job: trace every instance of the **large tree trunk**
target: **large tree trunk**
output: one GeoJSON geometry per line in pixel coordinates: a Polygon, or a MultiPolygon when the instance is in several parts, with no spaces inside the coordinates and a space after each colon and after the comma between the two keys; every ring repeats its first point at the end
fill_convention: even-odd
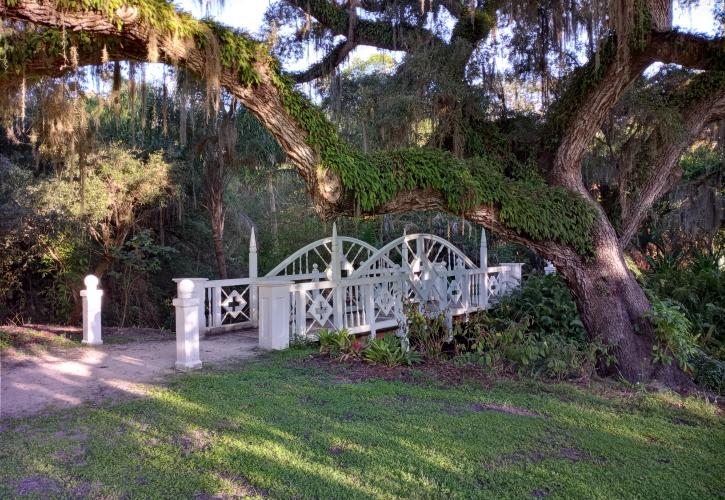
{"type": "Polygon", "coordinates": [[[634,383],[655,379],[670,387],[684,389],[692,386],[692,382],[674,363],[670,365],[652,364],[652,350],[655,340],[653,329],[646,316],[651,306],[642,288],[627,267],[614,230],[610,223],[602,217],[597,222],[595,228],[595,256],[590,260],[583,260],[560,267],[560,271],[573,293],[582,320],[592,340],[597,340],[611,347],[611,352],[617,359],[616,365],[610,368],[617,374],[634,383]]]}

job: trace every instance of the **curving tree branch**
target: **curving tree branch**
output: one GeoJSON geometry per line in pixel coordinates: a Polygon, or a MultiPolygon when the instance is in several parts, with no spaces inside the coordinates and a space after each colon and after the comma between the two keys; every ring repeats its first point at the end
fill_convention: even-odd
{"type": "Polygon", "coordinates": [[[710,70],[725,70],[725,38],[719,38],[713,39],[700,35],[684,33],[675,31],[667,32],[653,32],[645,52],[646,60],[650,62],[661,62],[667,64],[678,64],[691,69],[710,70]]]}
{"type": "Polygon", "coordinates": [[[20,59],[11,58],[0,75],[0,95],[10,95],[19,89],[23,78],[27,84],[32,84],[46,77],[60,77],[81,67],[101,64],[105,62],[126,61],[143,62],[147,61],[147,47],[141,44],[128,41],[122,43],[118,38],[101,36],[85,40],[81,43],[74,43],[73,32],[68,35],[68,45],[76,50],[75,60],[71,60],[71,56],[68,51],[60,53],[42,39],[54,34],[49,31],[17,32],[5,38],[6,42],[19,54],[31,53],[33,57],[24,57],[20,59]]]}
{"type": "Polygon", "coordinates": [[[457,51],[456,55],[461,77],[477,43],[486,37],[495,23],[495,14],[494,3],[489,1],[484,8],[471,11],[459,0],[445,0],[437,2],[430,7],[435,9],[442,5],[457,21],[453,29],[450,43],[445,41],[427,29],[402,22],[391,24],[381,21],[374,21],[359,18],[356,14],[355,7],[360,7],[371,13],[384,13],[388,5],[382,1],[349,1],[342,5],[338,5],[328,0],[285,0],[290,4],[311,15],[335,36],[345,36],[346,40],[339,43],[318,63],[301,73],[294,75],[297,82],[306,82],[327,75],[345,60],[350,51],[360,44],[388,50],[407,51],[422,44],[426,44],[442,48],[462,40],[469,44],[467,50],[457,51]]]}
{"type": "MultiPolygon", "coordinates": [[[[378,21],[356,18],[352,29],[354,41],[360,45],[366,45],[387,50],[408,50],[417,45],[424,43],[443,45],[444,41],[429,30],[411,25],[405,22],[400,22],[392,24],[378,21]]],[[[333,35],[349,37],[351,31],[350,27],[351,17],[347,9],[332,2],[324,0],[284,0],[288,3],[311,15],[329,30],[333,35]]]]}
{"type": "MultiPolygon", "coordinates": [[[[259,80],[254,86],[241,83],[237,72],[227,69],[221,69],[220,83],[259,119],[263,126],[269,130],[305,181],[318,213],[322,216],[359,214],[360,210],[352,197],[344,195],[341,178],[329,168],[320,168],[320,156],[306,141],[308,132],[300,126],[283,105],[283,98],[278,87],[272,81],[274,62],[270,59],[255,60],[255,69],[259,75],[259,80]]],[[[102,50],[105,45],[114,48],[108,51],[109,58],[133,60],[145,59],[145,49],[158,36],[159,61],[178,64],[203,77],[207,71],[208,54],[201,49],[181,44],[138,20],[127,21],[120,31],[115,23],[102,13],[92,11],[74,12],[60,12],[50,2],[22,1],[12,7],[0,2],[0,13],[3,17],[49,27],[73,29],[80,26],[91,41],[79,48],[79,64],[96,64],[102,61],[102,50]]],[[[385,203],[364,214],[401,212],[429,207],[447,210],[447,203],[442,194],[432,190],[415,190],[401,191],[385,203]]],[[[27,77],[58,76],[74,70],[57,51],[57,47],[42,44],[33,46],[33,56],[26,59],[27,77]]],[[[498,207],[480,205],[464,212],[472,220],[484,221],[488,227],[517,241],[525,241],[525,237],[501,223],[498,207]]],[[[531,246],[543,252],[557,244],[552,240],[540,240],[531,246]]],[[[3,86],[20,78],[19,74],[12,72],[0,75],[3,86]]],[[[22,44],[22,35],[18,33],[16,43],[22,44]]]]}
{"type": "Polygon", "coordinates": [[[579,181],[572,185],[573,174],[580,170],[582,158],[588,146],[610,111],[622,95],[647,67],[656,62],[673,63],[696,69],[725,69],[725,38],[709,39],[701,36],[673,32],[653,32],[648,35],[645,46],[639,50],[633,51],[623,58],[616,55],[613,44],[618,43],[613,38],[603,47],[601,61],[592,61],[575,72],[565,93],[552,107],[549,114],[549,128],[555,131],[550,139],[555,145],[552,169],[552,181],[574,190],[583,190],[584,186],[579,181]]]}
{"type": "MultiPolygon", "coordinates": [[[[634,236],[650,210],[656,201],[668,192],[680,177],[681,173],[678,168],[679,161],[683,150],[688,147],[707,125],[725,118],[725,85],[719,90],[689,104],[683,112],[683,131],[678,135],[677,140],[666,143],[656,152],[653,167],[647,179],[643,184],[644,188],[635,201],[629,204],[628,212],[623,214],[623,224],[619,242],[621,247],[625,248],[634,236]]],[[[706,74],[694,78],[695,82],[689,84],[689,88],[697,87],[701,80],[711,76],[706,74]]],[[[688,94],[686,89],[681,94],[688,94]]]]}
{"type": "Polygon", "coordinates": [[[320,61],[303,72],[297,73],[292,75],[297,83],[303,83],[311,81],[329,74],[346,59],[349,54],[357,45],[354,41],[346,40],[337,45],[320,61]]]}

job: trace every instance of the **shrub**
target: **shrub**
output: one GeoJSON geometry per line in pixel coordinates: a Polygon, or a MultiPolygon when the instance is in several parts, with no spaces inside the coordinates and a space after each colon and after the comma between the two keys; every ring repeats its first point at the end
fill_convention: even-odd
{"type": "Polygon", "coordinates": [[[385,336],[387,337],[372,339],[362,351],[362,355],[364,359],[370,362],[384,364],[389,367],[392,367],[404,364],[410,365],[421,360],[418,355],[414,350],[404,348],[400,340],[394,336],[385,336]]]}
{"type": "Polygon", "coordinates": [[[655,363],[670,364],[674,358],[679,366],[686,371],[691,372],[690,357],[694,355],[696,347],[696,339],[691,333],[691,324],[679,305],[666,299],[662,300],[654,296],[650,296],[652,308],[647,315],[654,327],[657,342],[653,347],[653,356],[655,363]]]}
{"type": "Polygon", "coordinates": [[[531,274],[525,281],[521,289],[506,297],[494,308],[489,311],[471,315],[468,322],[457,325],[456,337],[458,354],[456,363],[478,363],[496,372],[515,372],[522,375],[550,378],[558,380],[591,376],[598,362],[608,365],[614,361],[607,347],[600,343],[589,341],[571,293],[561,277],[554,275],[531,274]]]}
{"type": "Polygon", "coordinates": [[[721,395],[725,393],[725,361],[715,359],[709,356],[699,348],[691,358],[691,362],[695,376],[695,382],[702,387],[715,393],[721,395]]]}
{"type": "Polygon", "coordinates": [[[320,345],[320,352],[335,357],[349,355],[352,348],[354,337],[347,329],[335,330],[322,329],[318,333],[318,338],[320,345]]]}
{"type": "Polygon", "coordinates": [[[582,343],[587,341],[587,335],[570,291],[568,287],[559,275],[551,275],[531,274],[526,279],[521,288],[503,299],[495,308],[491,309],[489,313],[495,325],[500,329],[505,329],[509,323],[521,322],[528,318],[528,333],[543,336],[558,335],[566,338],[570,338],[582,343]]]}
{"type": "Polygon", "coordinates": [[[444,346],[451,338],[451,332],[448,331],[445,315],[441,313],[435,314],[427,314],[423,312],[415,305],[408,305],[406,308],[406,315],[408,319],[408,338],[412,347],[427,357],[434,359],[439,358],[443,352],[444,346]]]}
{"type": "Polygon", "coordinates": [[[725,274],[718,261],[723,257],[723,250],[713,251],[694,246],[690,249],[664,253],[648,258],[650,270],[640,276],[640,280],[648,292],[653,306],[651,316],[660,344],[653,353],[658,361],[667,362],[675,359],[679,365],[692,372],[695,382],[705,389],[721,394],[725,388],[723,378],[725,371],[725,274]]]}
{"type": "Polygon", "coordinates": [[[527,316],[520,320],[506,323],[485,313],[481,313],[470,319],[468,323],[462,324],[456,339],[462,338],[463,342],[459,348],[460,353],[455,359],[457,364],[475,363],[486,367],[497,373],[504,372],[514,372],[522,375],[555,379],[559,380],[582,377],[591,375],[599,357],[609,364],[613,359],[608,356],[606,347],[599,343],[583,342],[557,334],[550,334],[530,329],[533,324],[532,318],[527,316]]]}
{"type": "Polygon", "coordinates": [[[648,259],[650,271],[642,275],[641,281],[650,294],[677,304],[690,322],[692,334],[698,337],[698,344],[710,356],[719,360],[725,359],[725,272],[719,267],[719,260],[724,253],[693,248],[686,252],[678,252],[663,254],[648,259]]]}

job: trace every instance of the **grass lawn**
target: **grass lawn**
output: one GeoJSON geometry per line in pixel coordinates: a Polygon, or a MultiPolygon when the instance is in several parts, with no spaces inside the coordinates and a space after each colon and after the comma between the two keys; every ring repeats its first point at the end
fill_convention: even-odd
{"type": "Polygon", "coordinates": [[[112,407],[66,411],[50,416],[0,423],[0,499],[18,495],[156,498],[206,498],[238,495],[317,498],[419,497],[438,498],[713,498],[725,496],[725,424],[717,408],[698,400],[599,385],[587,387],[526,381],[440,378],[424,369],[379,370],[383,377],[369,377],[370,368],[331,364],[311,358],[309,349],[269,354],[231,370],[214,370],[174,377],[169,388],[156,390],[152,398],[132,401],[112,407]]]}

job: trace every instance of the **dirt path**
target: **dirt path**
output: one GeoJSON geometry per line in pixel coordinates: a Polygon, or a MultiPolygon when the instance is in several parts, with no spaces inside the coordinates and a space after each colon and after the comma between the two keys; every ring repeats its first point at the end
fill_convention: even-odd
{"type": "MultiPolygon", "coordinates": [[[[0,419],[29,416],[88,403],[92,404],[114,402],[143,395],[152,386],[161,384],[167,376],[174,373],[175,343],[172,339],[155,341],[134,342],[129,344],[57,349],[32,354],[0,353],[0,419]]],[[[256,331],[215,336],[201,341],[201,359],[205,364],[254,357],[257,345],[256,331]]]]}

